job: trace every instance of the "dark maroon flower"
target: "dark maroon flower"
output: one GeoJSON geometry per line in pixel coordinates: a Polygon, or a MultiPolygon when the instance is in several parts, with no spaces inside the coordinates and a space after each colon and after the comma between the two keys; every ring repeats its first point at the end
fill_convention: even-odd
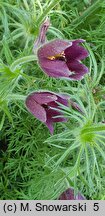
{"type": "Polygon", "coordinates": [[[61,107],[58,105],[59,103],[65,106],[68,106],[69,104],[70,103],[73,108],[78,110],[79,111],[82,109],[78,108],[80,107],[75,105],[77,104],[70,100],[70,97],[67,95],[60,94],[56,94],[52,92],[48,91],[44,92],[40,91],[41,92],[34,92],[27,96],[26,101],[26,106],[29,111],[38,119],[44,123],[46,124],[46,125],[49,129],[51,134],[53,134],[53,123],[56,122],[64,122],[68,120],[62,116],[62,112],[60,112],[61,107]],[[60,110],[55,110],[55,109],[59,109],[60,110]]]}
{"type": "Polygon", "coordinates": [[[77,45],[80,43],[82,43],[85,41],[82,39],[75,40],[71,41],[69,41],[57,39],[45,44],[39,48],[37,54],[38,58],[38,62],[43,71],[48,75],[52,77],[59,78],[64,78],[72,80],[80,80],[82,79],[84,74],[88,73],[88,69],[85,65],[81,63],[81,60],[85,59],[89,54],[87,50],[82,46],[77,45]]]}
{"type": "Polygon", "coordinates": [[[61,200],[85,200],[86,198],[78,192],[78,193],[75,197],[74,194],[74,189],[72,188],[68,188],[67,190],[62,193],[58,199],[61,200]]]}
{"type": "Polygon", "coordinates": [[[62,118],[62,113],[60,111],[54,110],[54,108],[58,108],[60,109],[58,104],[56,103],[58,102],[66,106],[68,106],[68,96],[61,95],[50,92],[32,92],[26,99],[26,106],[29,111],[37,118],[41,121],[46,124],[46,125],[49,129],[51,134],[53,134],[53,123],[56,122],[62,122],[67,121],[67,119],[63,117],[62,118]],[[60,117],[57,117],[58,116],[60,117]]]}

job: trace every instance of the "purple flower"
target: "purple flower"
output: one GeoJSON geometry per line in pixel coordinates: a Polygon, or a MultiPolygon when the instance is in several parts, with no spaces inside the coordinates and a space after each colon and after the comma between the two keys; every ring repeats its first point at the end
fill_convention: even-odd
{"type": "Polygon", "coordinates": [[[72,107],[74,107],[74,109],[80,110],[79,106],[76,106],[76,103],[70,100],[70,98],[68,95],[56,94],[52,92],[48,91],[43,91],[38,92],[34,92],[27,96],[26,101],[25,101],[27,109],[38,119],[42,122],[46,124],[46,125],[50,131],[51,134],[53,134],[53,123],[56,122],[64,122],[68,120],[62,116],[62,112],[60,112],[61,107],[57,104],[59,103],[65,106],[68,106],[70,102],[72,107]],[[55,108],[58,109],[60,110],[55,110],[55,108]],[[69,103],[67,102],[69,101],[69,103]]]}
{"type": "Polygon", "coordinates": [[[51,134],[53,134],[53,123],[56,122],[63,122],[67,121],[67,119],[63,117],[62,118],[62,113],[60,111],[54,110],[54,108],[58,108],[60,106],[56,103],[58,102],[66,106],[68,106],[68,96],[61,95],[50,92],[32,92],[26,99],[26,106],[29,111],[38,119],[42,122],[46,124],[46,125],[49,129],[51,134]],[[57,117],[58,116],[60,117],[57,117]]]}
{"type": "Polygon", "coordinates": [[[59,198],[59,200],[85,200],[86,198],[78,192],[78,193],[75,197],[74,194],[74,189],[73,188],[69,188],[61,194],[59,198]]]}
{"type": "Polygon", "coordinates": [[[64,78],[72,80],[80,80],[82,79],[84,74],[88,73],[88,69],[85,65],[81,63],[81,60],[85,59],[89,54],[87,50],[82,46],[77,45],[85,41],[82,39],[75,40],[71,41],[57,39],[47,43],[46,43],[39,48],[37,54],[38,58],[38,62],[43,71],[49,76],[57,78],[64,78]]]}

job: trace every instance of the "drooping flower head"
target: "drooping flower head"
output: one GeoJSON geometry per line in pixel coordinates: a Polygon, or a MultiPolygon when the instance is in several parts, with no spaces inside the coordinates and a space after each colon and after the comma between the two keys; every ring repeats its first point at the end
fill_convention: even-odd
{"type": "MultiPolygon", "coordinates": [[[[59,103],[65,106],[68,106],[70,102],[71,101],[69,96],[67,95],[57,94],[52,92],[46,91],[41,91],[39,92],[33,92],[29,95],[27,97],[25,103],[27,108],[33,115],[47,126],[50,131],[51,134],[53,134],[53,123],[56,122],[64,122],[68,120],[62,116],[62,112],[60,112],[61,108],[58,104],[59,103]],[[59,109],[60,110],[55,110],[55,109],[59,109]]],[[[71,106],[78,110],[78,105],[77,108],[75,106],[72,101],[71,106]]]]}
{"type": "Polygon", "coordinates": [[[39,48],[37,54],[38,58],[38,62],[42,70],[49,76],[57,78],[64,78],[72,80],[80,80],[83,78],[84,74],[88,73],[88,69],[85,65],[81,63],[81,60],[85,59],[89,54],[87,50],[82,46],[79,45],[79,43],[83,43],[85,41],[82,39],[75,40],[71,41],[69,41],[57,39],[46,43],[39,48]]]}
{"type": "Polygon", "coordinates": [[[53,109],[58,107],[57,101],[58,102],[66,106],[68,106],[68,100],[66,96],[64,96],[50,92],[32,92],[26,99],[26,106],[29,111],[38,119],[42,122],[46,124],[46,125],[49,129],[51,134],[53,134],[53,123],[56,122],[62,122],[67,121],[66,118],[62,117],[62,113],[59,111],[53,109]],[[58,116],[60,117],[57,117],[58,116]]]}
{"type": "Polygon", "coordinates": [[[74,189],[73,188],[69,188],[61,194],[59,198],[59,200],[85,200],[86,198],[78,192],[78,193],[75,197],[74,193],[74,189]]]}

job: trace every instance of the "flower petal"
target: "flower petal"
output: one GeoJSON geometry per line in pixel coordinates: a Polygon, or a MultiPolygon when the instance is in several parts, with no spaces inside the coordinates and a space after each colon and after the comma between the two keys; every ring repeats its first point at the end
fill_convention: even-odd
{"type": "Polygon", "coordinates": [[[82,195],[79,193],[76,195],[76,200],[85,200],[86,198],[82,195]]]}
{"type": "Polygon", "coordinates": [[[48,43],[47,43],[41,47],[39,49],[37,53],[39,59],[46,58],[51,57],[49,56],[54,56],[61,53],[61,52],[65,50],[65,48],[66,48],[71,45],[72,45],[72,42],[58,39],[52,41],[48,43]]]}
{"type": "Polygon", "coordinates": [[[71,188],[68,189],[61,194],[59,198],[59,200],[74,200],[74,190],[71,188]]]}
{"type": "Polygon", "coordinates": [[[72,40],[72,43],[75,44],[82,43],[86,41],[83,39],[75,39],[77,40],[72,40]]]}
{"type": "Polygon", "coordinates": [[[57,100],[57,96],[49,92],[35,92],[31,94],[33,95],[32,96],[35,101],[40,104],[46,104],[50,102],[55,101],[57,100]]]}
{"type": "MultiPolygon", "coordinates": [[[[63,117],[62,118],[62,113],[61,112],[50,108],[47,112],[47,119],[49,119],[50,118],[52,122],[63,122],[67,121],[67,119],[63,117]],[[60,116],[61,114],[61,118],[60,116]],[[60,117],[57,117],[58,116],[60,117]]],[[[57,108],[57,107],[56,106],[56,108],[57,108]]]]}
{"type": "Polygon", "coordinates": [[[59,94],[57,99],[57,103],[58,102],[64,105],[64,106],[68,106],[68,100],[70,100],[70,97],[67,95],[61,95],[59,94]]]}
{"type": "Polygon", "coordinates": [[[57,95],[57,100],[49,103],[48,102],[48,106],[52,107],[56,107],[56,108],[60,106],[61,105],[57,104],[59,103],[65,106],[68,106],[68,101],[70,98],[69,96],[67,99],[62,97],[62,98],[57,95]],[[58,102],[58,103],[57,103],[57,102],[58,102]]]}
{"type": "Polygon", "coordinates": [[[69,79],[76,80],[81,80],[84,74],[88,73],[88,68],[83,64],[77,61],[74,61],[70,62],[72,61],[67,61],[67,63],[69,70],[70,70],[75,73],[69,76],[71,78],[69,79]]]}
{"type": "Polygon", "coordinates": [[[47,126],[49,130],[51,135],[53,135],[54,131],[54,128],[52,122],[50,121],[48,122],[47,120],[46,125],[47,126]]]}
{"type": "Polygon", "coordinates": [[[51,61],[53,60],[43,59],[41,59],[39,63],[43,71],[49,76],[58,78],[61,77],[67,77],[72,74],[71,73],[68,68],[65,61],[55,60],[51,61]]]}
{"type": "Polygon", "coordinates": [[[70,99],[70,103],[73,108],[82,113],[83,113],[83,112],[80,106],[75,102],[71,100],[70,99]]]}
{"type": "Polygon", "coordinates": [[[72,46],[69,47],[65,49],[64,54],[65,52],[65,56],[68,62],[68,60],[74,61],[72,60],[81,60],[86,58],[87,56],[88,58],[89,53],[88,52],[84,47],[80,46],[78,46],[78,41],[81,42],[78,40],[77,40],[73,42],[72,46]]]}
{"type": "Polygon", "coordinates": [[[67,119],[61,116],[62,117],[56,117],[61,115],[63,114],[58,111],[54,110],[50,108],[46,111],[47,115],[47,119],[45,125],[46,123],[46,125],[49,129],[51,134],[53,134],[54,128],[53,127],[53,123],[58,122],[66,122],[67,120],[67,119]]]}
{"type": "Polygon", "coordinates": [[[44,108],[34,100],[33,95],[29,95],[26,99],[26,103],[25,101],[27,109],[38,119],[43,122],[46,122],[46,112],[44,108]]]}
{"type": "Polygon", "coordinates": [[[46,123],[45,123],[49,130],[52,135],[54,131],[53,124],[53,123],[50,117],[48,118],[47,119],[46,123]]]}
{"type": "Polygon", "coordinates": [[[61,194],[59,198],[59,200],[83,200],[86,198],[83,196],[79,193],[75,196],[74,195],[74,189],[73,188],[69,188],[61,194]]]}

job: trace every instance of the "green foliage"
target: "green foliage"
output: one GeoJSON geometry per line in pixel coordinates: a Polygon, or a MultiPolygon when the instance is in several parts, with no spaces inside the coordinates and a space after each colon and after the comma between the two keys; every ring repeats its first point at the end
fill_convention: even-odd
{"type": "Polygon", "coordinates": [[[41,0],[17,0],[1,1],[0,2],[0,87],[0,199],[35,199],[39,200],[52,199],[58,199],[60,193],[69,187],[73,187],[77,190],[81,191],[87,199],[105,199],[105,138],[105,89],[104,85],[105,77],[104,67],[105,61],[105,4],[102,0],[93,1],[81,0],[77,1],[69,0],[64,1],[52,0],[43,1],[41,0]],[[38,35],[40,26],[42,22],[48,15],[51,20],[51,25],[46,36],[49,40],[55,38],[65,38],[69,39],[82,38],[86,40],[85,46],[89,51],[90,54],[86,61],[86,63],[89,68],[90,73],[86,75],[82,81],[76,82],[55,79],[47,77],[40,69],[37,64],[37,58],[32,52],[34,41],[38,35]],[[76,111],[70,106],[68,107],[62,106],[62,115],[68,118],[68,123],[56,123],[54,130],[54,136],[50,135],[48,129],[31,115],[25,108],[24,101],[26,97],[31,91],[39,90],[42,89],[47,89],[51,91],[68,93],[73,101],[78,102],[81,112],[76,111]]]}

